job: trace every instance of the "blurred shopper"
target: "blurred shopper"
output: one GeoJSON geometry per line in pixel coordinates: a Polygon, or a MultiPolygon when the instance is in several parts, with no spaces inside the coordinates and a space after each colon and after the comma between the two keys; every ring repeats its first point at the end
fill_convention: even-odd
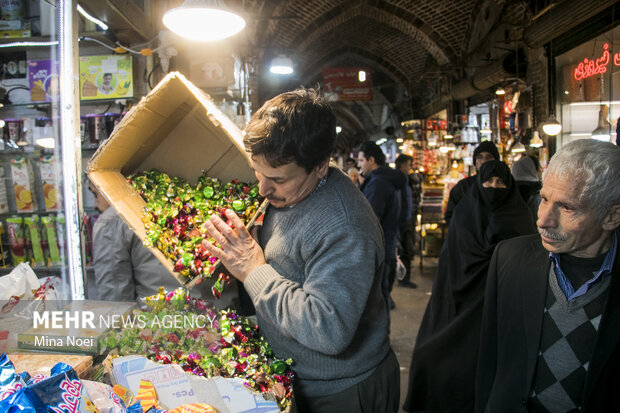
{"type": "Polygon", "coordinates": [[[399,365],[389,341],[389,321],[381,290],[384,262],[383,240],[379,223],[368,203],[342,170],[329,166],[329,158],[336,139],[334,111],[314,89],[299,89],[279,95],[265,103],[253,116],[246,128],[244,144],[259,182],[260,194],[270,201],[258,240],[254,241],[233,210],[225,213],[233,224],[232,228],[215,215],[206,223],[209,234],[215,238],[220,247],[203,243],[246,288],[255,306],[259,326],[277,356],[294,360],[296,405],[299,412],[319,412],[326,413],[363,412],[391,413],[398,410],[400,388],[399,365]]]}
{"type": "Polygon", "coordinates": [[[413,160],[411,156],[404,154],[400,154],[395,161],[396,170],[401,172],[408,178],[408,183],[405,187],[401,197],[401,216],[398,229],[398,254],[405,268],[405,273],[404,278],[398,281],[398,285],[402,287],[413,288],[417,288],[417,285],[410,280],[411,274],[411,264],[414,257],[415,249],[415,218],[418,212],[414,208],[413,191],[417,183],[415,180],[415,175],[412,174],[413,160]]]}
{"type": "Polygon", "coordinates": [[[360,176],[360,172],[357,168],[353,167],[354,168],[349,168],[347,172],[354,185],[359,188],[361,184],[360,176]]]}
{"type": "MultiPolygon", "coordinates": [[[[444,216],[445,220],[449,224],[455,208],[468,191],[476,182],[476,174],[462,179],[454,186],[450,192],[444,216]]],[[[478,173],[482,165],[486,162],[492,160],[500,160],[499,153],[495,144],[489,141],[484,141],[475,148],[473,156],[475,169],[478,173]]]]}
{"type": "Polygon", "coordinates": [[[523,157],[513,164],[512,170],[512,174],[517,184],[520,193],[531,213],[534,221],[536,221],[538,208],[541,201],[540,193],[539,192],[542,186],[540,179],[540,164],[537,158],[530,156],[523,157]]]}
{"type": "Polygon", "coordinates": [[[431,297],[425,312],[417,337],[411,363],[408,394],[403,409],[409,412],[472,412],[474,408],[474,387],[487,269],[497,242],[520,235],[535,233],[535,226],[506,164],[493,160],[483,164],[476,178],[476,182],[455,209],[446,240],[441,251],[431,297]]]}
{"type": "Polygon", "coordinates": [[[620,412],[620,260],[618,242],[620,223],[620,149],[611,143],[588,139],[579,139],[566,144],[552,157],[544,176],[537,222],[539,234],[515,238],[499,244],[491,260],[486,291],[476,388],[476,412],[620,412]]]}
{"type": "Polygon", "coordinates": [[[396,266],[396,249],[398,230],[401,212],[401,197],[407,184],[407,177],[399,171],[389,168],[385,163],[386,158],[380,147],[373,141],[364,141],[360,147],[358,157],[358,164],[364,178],[364,182],[361,187],[362,192],[369,202],[379,221],[383,230],[385,247],[385,271],[383,283],[383,293],[389,310],[396,307],[390,295],[395,278],[396,266]]]}

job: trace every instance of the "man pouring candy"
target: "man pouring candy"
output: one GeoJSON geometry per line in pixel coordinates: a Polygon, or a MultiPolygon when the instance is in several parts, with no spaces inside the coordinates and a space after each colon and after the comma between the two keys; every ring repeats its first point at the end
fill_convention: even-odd
{"type": "Polygon", "coordinates": [[[330,105],[314,89],[300,89],[274,97],[254,114],[246,129],[244,144],[259,183],[260,195],[268,199],[270,204],[265,213],[262,228],[255,241],[233,210],[224,212],[231,226],[214,214],[206,224],[208,234],[215,239],[217,246],[205,241],[202,245],[221,260],[232,276],[244,284],[255,308],[259,326],[279,358],[293,358],[296,373],[295,392],[297,407],[300,412],[337,412],[348,411],[397,412],[399,400],[399,365],[389,343],[387,310],[381,290],[384,261],[382,233],[375,214],[361,193],[341,170],[329,166],[329,159],[336,138],[335,117],[330,105]]]}

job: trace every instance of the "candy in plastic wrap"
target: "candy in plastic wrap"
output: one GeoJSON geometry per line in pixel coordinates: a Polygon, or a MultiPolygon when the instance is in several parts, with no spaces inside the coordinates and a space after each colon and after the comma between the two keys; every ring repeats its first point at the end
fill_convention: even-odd
{"type": "Polygon", "coordinates": [[[143,409],[148,409],[145,411],[150,411],[151,407],[159,409],[158,400],[155,388],[152,383],[146,380],[141,380],[140,383],[138,393],[135,398],[141,402],[143,409]]]}
{"type": "Polygon", "coordinates": [[[13,364],[4,352],[0,357],[0,400],[6,399],[26,387],[26,384],[22,377],[16,373],[15,369],[13,364]]]}
{"type": "Polygon", "coordinates": [[[47,413],[46,407],[40,400],[36,394],[29,387],[25,387],[2,401],[0,401],[0,412],[7,413],[47,413]]]}
{"type": "Polygon", "coordinates": [[[50,377],[35,384],[30,387],[39,398],[42,403],[46,405],[50,412],[57,413],[93,413],[97,411],[81,381],[71,366],[62,363],[58,363],[52,368],[50,377]]]}
{"type": "Polygon", "coordinates": [[[208,404],[204,403],[193,403],[189,404],[185,404],[173,409],[169,409],[167,413],[217,413],[217,410],[212,406],[208,404]]]}

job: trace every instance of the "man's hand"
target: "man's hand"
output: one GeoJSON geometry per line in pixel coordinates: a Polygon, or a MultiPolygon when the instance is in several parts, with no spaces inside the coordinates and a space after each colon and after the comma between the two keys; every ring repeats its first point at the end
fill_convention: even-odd
{"type": "Polygon", "coordinates": [[[217,215],[212,215],[209,221],[207,221],[205,226],[209,235],[215,239],[220,248],[208,242],[203,240],[202,245],[214,256],[218,257],[233,276],[243,283],[247,276],[256,268],[266,263],[263,252],[261,248],[247,230],[239,217],[232,210],[228,209],[225,212],[226,217],[230,220],[233,225],[234,229],[227,224],[217,215]]]}

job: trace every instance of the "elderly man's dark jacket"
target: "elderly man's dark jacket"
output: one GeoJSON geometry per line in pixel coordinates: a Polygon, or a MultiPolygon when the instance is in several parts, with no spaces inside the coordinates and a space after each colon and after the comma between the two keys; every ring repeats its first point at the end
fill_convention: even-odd
{"type": "MultiPolygon", "coordinates": [[[[550,268],[549,253],[542,247],[540,235],[528,235],[504,241],[497,246],[489,267],[476,386],[476,412],[527,412],[527,401],[534,377],[543,320],[543,312],[550,268]]],[[[601,320],[584,387],[581,412],[620,412],[620,256],[617,252],[611,276],[607,300],[601,320]]]]}

